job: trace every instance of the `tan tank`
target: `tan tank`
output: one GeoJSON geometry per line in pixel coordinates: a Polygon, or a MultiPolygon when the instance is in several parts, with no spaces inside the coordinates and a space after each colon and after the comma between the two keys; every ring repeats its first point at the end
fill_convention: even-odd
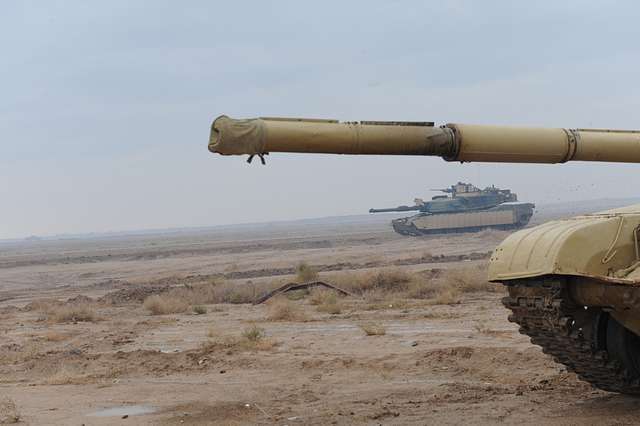
{"type": "Polygon", "coordinates": [[[516,194],[507,189],[501,189],[493,186],[482,189],[468,183],[459,182],[447,188],[434,190],[444,192],[445,195],[434,196],[429,202],[419,198],[414,199],[415,205],[410,207],[405,205],[394,208],[370,209],[368,213],[377,213],[419,211],[416,215],[395,219],[391,221],[394,231],[404,236],[416,236],[449,233],[472,232],[488,229],[496,229],[505,230],[522,228],[527,225],[534,212],[535,204],[519,202],[516,194]]]}
{"type": "MultiPolygon", "coordinates": [[[[531,337],[531,341],[583,379],[604,390],[640,395],[640,204],[629,207],[554,221],[513,233],[495,249],[489,263],[489,280],[507,285],[509,293],[502,301],[512,312],[509,319],[519,324],[521,332],[531,337]]],[[[572,161],[640,162],[640,132],[596,129],[552,129],[452,124],[436,127],[430,122],[341,122],[330,120],[267,118],[237,121],[222,115],[213,122],[209,150],[225,155],[238,154],[258,155],[262,159],[270,152],[441,156],[448,161],[516,162],[527,163],[561,163],[572,161]]]]}

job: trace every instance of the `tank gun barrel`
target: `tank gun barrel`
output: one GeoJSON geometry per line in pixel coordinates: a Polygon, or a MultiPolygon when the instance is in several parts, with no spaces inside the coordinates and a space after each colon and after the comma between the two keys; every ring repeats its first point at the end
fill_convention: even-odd
{"type": "Polygon", "coordinates": [[[640,162],[640,131],[593,129],[538,128],[460,124],[448,124],[438,127],[429,122],[387,122],[377,121],[343,122],[328,120],[288,118],[264,118],[237,120],[223,115],[215,119],[212,125],[209,146],[209,151],[226,155],[262,155],[271,152],[383,155],[416,155],[439,156],[448,161],[472,162],[557,163],[572,161],[640,162]]]}
{"type": "Polygon", "coordinates": [[[399,206],[395,208],[387,208],[375,209],[373,208],[369,210],[369,213],[377,213],[396,212],[417,211],[421,210],[421,206],[399,206]]]}

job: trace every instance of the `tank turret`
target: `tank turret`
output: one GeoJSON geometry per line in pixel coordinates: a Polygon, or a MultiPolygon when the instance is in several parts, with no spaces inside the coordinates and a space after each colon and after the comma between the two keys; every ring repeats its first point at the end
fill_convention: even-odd
{"type": "MultiPolygon", "coordinates": [[[[520,331],[531,337],[531,341],[583,379],[604,390],[632,394],[640,394],[640,205],[550,222],[510,234],[494,251],[489,261],[489,280],[504,284],[509,292],[502,302],[512,312],[509,319],[520,325],[520,331]]],[[[587,161],[640,163],[640,131],[595,129],[541,128],[453,124],[436,127],[433,122],[403,122],[377,121],[341,122],[334,120],[267,118],[236,120],[222,115],[213,122],[208,150],[225,155],[245,154],[262,158],[270,152],[345,154],[439,156],[448,161],[464,162],[563,163],[571,161],[587,161]]]]}

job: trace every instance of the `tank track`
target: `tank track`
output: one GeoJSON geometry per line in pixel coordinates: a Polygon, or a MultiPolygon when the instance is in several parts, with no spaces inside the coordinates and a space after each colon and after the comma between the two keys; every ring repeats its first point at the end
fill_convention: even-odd
{"type": "Polygon", "coordinates": [[[396,233],[406,236],[412,236],[414,237],[419,236],[438,235],[453,234],[474,233],[489,229],[504,230],[517,230],[526,226],[526,223],[518,223],[506,225],[495,225],[471,227],[459,228],[443,228],[425,231],[412,224],[407,225],[405,222],[396,222],[402,219],[397,219],[392,222],[392,227],[396,233]]]}
{"type": "Polygon", "coordinates": [[[640,395],[640,378],[632,376],[618,361],[611,358],[606,350],[602,348],[603,344],[598,342],[597,322],[596,315],[604,314],[600,311],[588,310],[574,304],[569,296],[565,283],[559,279],[553,280],[522,281],[508,284],[509,296],[502,299],[503,304],[512,311],[509,321],[519,324],[521,333],[530,337],[532,343],[542,347],[543,352],[553,357],[555,361],[565,365],[568,370],[577,374],[579,378],[602,390],[627,394],[640,395]]]}

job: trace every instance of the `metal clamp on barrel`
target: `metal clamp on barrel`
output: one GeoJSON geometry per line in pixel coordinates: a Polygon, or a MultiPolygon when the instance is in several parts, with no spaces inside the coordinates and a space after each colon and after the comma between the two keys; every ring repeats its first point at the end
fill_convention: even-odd
{"type": "Polygon", "coordinates": [[[572,160],[577,150],[577,146],[580,139],[580,134],[577,130],[569,129],[563,129],[567,136],[567,141],[568,143],[566,156],[559,163],[565,163],[572,160]]]}

